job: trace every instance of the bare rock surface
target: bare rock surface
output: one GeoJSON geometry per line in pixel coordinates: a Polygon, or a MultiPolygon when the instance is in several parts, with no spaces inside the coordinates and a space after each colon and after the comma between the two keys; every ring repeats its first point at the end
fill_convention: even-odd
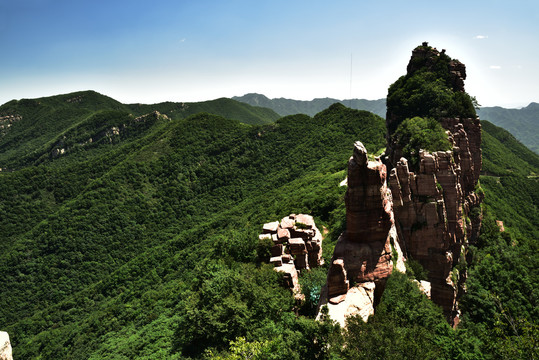
{"type": "Polygon", "coordinates": [[[348,164],[348,185],[345,197],[347,226],[346,230],[339,238],[335,248],[325,287],[321,295],[319,307],[328,305],[330,317],[344,326],[347,316],[360,314],[364,320],[374,313],[374,294],[383,292],[386,280],[394,269],[405,272],[403,254],[401,250],[394,222],[392,194],[387,184],[387,167],[379,160],[369,161],[366,150],[361,142],[355,142],[353,152],[348,164]]]}
{"type": "Polygon", "coordinates": [[[298,279],[298,275],[299,271],[306,270],[323,265],[322,250],[322,235],[316,225],[312,216],[305,214],[292,214],[285,217],[279,221],[271,222],[264,224],[262,229],[263,233],[258,236],[260,240],[270,238],[273,242],[270,263],[274,265],[276,271],[285,272],[285,286],[291,289],[298,300],[302,297],[298,279]]]}
{"type": "Polygon", "coordinates": [[[13,360],[12,353],[12,349],[8,332],[0,331],[0,360],[13,360]]]}
{"type": "MultiPolygon", "coordinates": [[[[321,298],[326,300],[320,305],[328,307],[328,314],[330,318],[338,322],[341,327],[345,327],[347,317],[358,315],[365,321],[367,321],[368,317],[374,314],[374,293],[376,286],[374,282],[365,282],[349,289],[346,295],[339,296],[338,299],[331,299],[326,302],[328,298],[326,286],[322,290],[321,298]]],[[[319,312],[318,318],[320,318],[320,314],[319,312]]]]}

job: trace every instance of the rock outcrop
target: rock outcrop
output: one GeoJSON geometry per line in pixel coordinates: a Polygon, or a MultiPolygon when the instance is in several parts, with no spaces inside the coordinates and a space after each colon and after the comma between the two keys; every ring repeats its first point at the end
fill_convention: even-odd
{"type": "Polygon", "coordinates": [[[394,221],[391,192],[387,185],[387,175],[386,166],[378,159],[369,162],[366,149],[361,142],[355,142],[353,154],[348,163],[348,186],[345,198],[346,207],[347,229],[340,237],[336,245],[327,279],[327,283],[321,294],[320,305],[327,305],[329,316],[343,325],[346,317],[357,314],[365,319],[372,314],[385,285],[385,281],[395,267],[404,272],[405,270],[394,221]]]}
{"type": "MultiPolygon", "coordinates": [[[[466,276],[465,272],[459,273],[457,263],[465,261],[468,243],[475,241],[479,233],[482,218],[480,207],[483,196],[474,192],[477,186],[482,163],[481,146],[481,126],[478,118],[443,117],[437,119],[445,130],[452,145],[452,150],[429,153],[421,150],[419,169],[412,171],[407,160],[403,157],[398,147],[388,135],[387,164],[391,168],[389,179],[390,187],[394,197],[394,208],[397,230],[407,256],[419,261],[428,272],[428,278],[431,285],[431,299],[441,306],[450,322],[458,321],[458,299],[462,292],[462,286],[466,276]]],[[[417,64],[427,68],[439,54],[436,49],[424,45],[414,50],[407,72],[416,71],[417,64]]],[[[464,92],[465,65],[452,59],[449,63],[447,70],[454,92],[464,92]]],[[[388,111],[387,123],[395,127],[395,122],[403,121],[388,111]]]]}
{"type": "Polygon", "coordinates": [[[22,120],[22,116],[15,114],[16,115],[11,114],[9,115],[4,115],[0,116],[0,137],[4,136],[10,129],[12,125],[22,120]]]}
{"type": "Polygon", "coordinates": [[[322,235],[316,225],[312,216],[303,214],[296,215],[292,214],[285,217],[280,221],[271,222],[263,225],[263,234],[259,234],[259,239],[270,239],[274,242],[271,251],[270,263],[274,264],[275,270],[284,273],[285,285],[291,289],[297,297],[301,297],[298,276],[299,271],[316,267],[323,265],[322,250],[322,235]]]}
{"type": "Polygon", "coordinates": [[[0,360],[13,360],[12,353],[12,349],[8,332],[0,331],[0,360]]]}
{"type": "MultiPolygon", "coordinates": [[[[442,307],[449,323],[458,324],[458,300],[463,291],[466,272],[464,264],[469,243],[477,239],[481,225],[481,211],[482,193],[476,193],[481,166],[481,126],[478,117],[460,116],[440,116],[436,119],[445,130],[452,147],[450,151],[419,152],[419,164],[413,169],[403,154],[401,146],[392,136],[405,117],[448,113],[447,109],[427,109],[424,101],[419,105],[424,113],[414,114],[417,108],[398,104],[408,100],[404,92],[392,98],[391,110],[388,96],[387,129],[385,163],[377,159],[369,161],[363,144],[357,142],[348,164],[347,192],[345,197],[347,228],[337,242],[328,275],[326,287],[322,291],[320,305],[327,305],[330,317],[344,325],[346,316],[359,314],[365,319],[373,313],[385,285],[385,281],[395,268],[404,272],[403,256],[418,261],[428,272],[428,281],[418,282],[418,286],[436,303],[442,307]]],[[[414,50],[407,68],[408,74],[400,79],[395,88],[402,89],[415,71],[433,72],[431,77],[419,77],[424,81],[437,76],[443,79],[444,93],[464,103],[462,107],[467,114],[474,113],[472,101],[464,91],[466,69],[464,64],[424,44],[414,50]]],[[[450,103],[454,112],[461,107],[456,102],[450,103]]]]}

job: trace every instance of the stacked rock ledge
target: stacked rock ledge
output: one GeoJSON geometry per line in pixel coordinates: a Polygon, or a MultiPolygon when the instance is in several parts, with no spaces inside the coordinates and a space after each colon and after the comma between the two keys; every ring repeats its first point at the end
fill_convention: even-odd
{"type": "Polygon", "coordinates": [[[312,216],[303,214],[292,214],[278,221],[267,223],[263,225],[263,233],[259,235],[259,239],[271,239],[273,243],[271,250],[271,256],[270,261],[274,266],[275,271],[284,272],[284,277],[285,285],[292,290],[296,298],[301,299],[302,297],[298,279],[299,271],[306,270],[323,265],[322,250],[322,235],[316,225],[312,216]]]}

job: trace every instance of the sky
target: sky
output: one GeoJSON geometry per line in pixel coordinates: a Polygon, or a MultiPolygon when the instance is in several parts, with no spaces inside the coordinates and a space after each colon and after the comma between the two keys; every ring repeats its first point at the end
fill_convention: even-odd
{"type": "Polygon", "coordinates": [[[413,49],[424,41],[467,64],[466,90],[483,106],[521,107],[539,101],[539,0],[488,1],[344,0],[321,1],[315,0],[151,0],[0,0],[0,105],[13,99],[42,97],[84,90],[94,90],[125,103],[189,102],[236,96],[254,92],[273,98],[283,97],[301,100],[328,97],[340,99],[361,98],[374,100],[386,97],[388,87],[404,74],[413,49]]]}

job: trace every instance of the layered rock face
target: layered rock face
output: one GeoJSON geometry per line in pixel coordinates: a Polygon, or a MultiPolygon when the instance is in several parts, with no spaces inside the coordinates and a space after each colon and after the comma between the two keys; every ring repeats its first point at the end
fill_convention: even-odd
{"type": "Polygon", "coordinates": [[[284,277],[287,287],[293,290],[297,297],[300,297],[300,289],[298,279],[298,272],[302,270],[317,267],[323,264],[322,251],[322,235],[316,226],[313,217],[309,215],[301,214],[298,215],[292,214],[283,218],[282,220],[264,224],[263,229],[263,234],[259,235],[260,240],[265,238],[273,240],[270,263],[274,264],[276,271],[285,273],[284,277]]]}
{"type": "MultiPolygon", "coordinates": [[[[479,233],[482,218],[480,207],[482,196],[474,192],[477,185],[481,168],[481,126],[478,118],[466,118],[453,117],[437,119],[445,130],[452,145],[452,150],[429,153],[420,151],[420,167],[414,172],[410,169],[407,159],[401,157],[398,147],[389,140],[387,149],[388,165],[391,169],[389,179],[390,186],[394,199],[394,210],[396,226],[406,255],[420,262],[429,274],[432,300],[441,306],[450,322],[458,319],[458,298],[462,292],[462,286],[467,274],[463,272],[459,273],[457,265],[465,260],[468,243],[475,241],[479,233]]],[[[453,91],[464,91],[465,65],[456,61],[450,61],[448,70],[453,86],[453,91]]],[[[412,54],[408,71],[414,71],[413,64],[420,63],[414,57],[436,56],[436,49],[427,51],[422,48],[412,54]]],[[[388,113],[387,122],[403,121],[388,113]]]]}
{"type": "Polygon", "coordinates": [[[399,262],[400,247],[394,222],[391,193],[387,185],[387,175],[386,166],[378,159],[369,162],[366,150],[362,143],[356,141],[352,155],[348,164],[348,186],[345,199],[346,206],[347,228],[337,242],[328,275],[326,287],[322,290],[320,305],[327,305],[330,317],[344,325],[345,318],[358,313],[365,319],[374,312],[374,307],[382,292],[387,278],[396,266],[405,271],[401,255],[399,262]]]}
{"type": "MultiPolygon", "coordinates": [[[[427,100],[404,108],[395,102],[408,100],[402,91],[398,97],[394,97],[390,110],[388,101],[386,164],[377,159],[369,162],[366,151],[361,143],[357,142],[348,164],[348,187],[345,199],[346,207],[347,229],[337,241],[326,284],[322,291],[320,305],[327,305],[330,317],[344,325],[347,316],[360,314],[365,321],[372,312],[384,289],[385,281],[395,268],[404,272],[403,256],[418,261],[428,272],[428,281],[418,282],[418,286],[436,303],[442,307],[447,318],[453,324],[458,323],[458,298],[463,291],[466,274],[464,265],[468,243],[475,241],[479,233],[482,218],[480,204],[483,196],[475,193],[481,168],[481,127],[479,119],[464,116],[442,117],[436,119],[445,130],[452,147],[450,151],[438,151],[431,153],[420,150],[418,168],[412,168],[392,135],[406,116],[427,116],[414,113],[416,105],[426,114],[448,114],[445,109],[430,109],[428,99],[434,97],[430,93],[425,96],[427,100]]],[[[427,81],[438,76],[443,79],[445,88],[436,90],[457,101],[447,103],[458,108],[459,101],[472,101],[464,92],[465,65],[430,47],[425,43],[414,50],[407,69],[409,76],[417,71],[432,72],[406,85],[407,77],[402,77],[393,89],[410,91],[415,81],[427,81]]],[[[410,97],[420,91],[430,91],[429,86],[412,90],[410,97]]],[[[464,104],[461,108],[469,114],[472,110],[464,104]]]]}
{"type": "Polygon", "coordinates": [[[13,360],[12,353],[12,349],[8,333],[3,331],[0,331],[0,360],[13,360]]]}

